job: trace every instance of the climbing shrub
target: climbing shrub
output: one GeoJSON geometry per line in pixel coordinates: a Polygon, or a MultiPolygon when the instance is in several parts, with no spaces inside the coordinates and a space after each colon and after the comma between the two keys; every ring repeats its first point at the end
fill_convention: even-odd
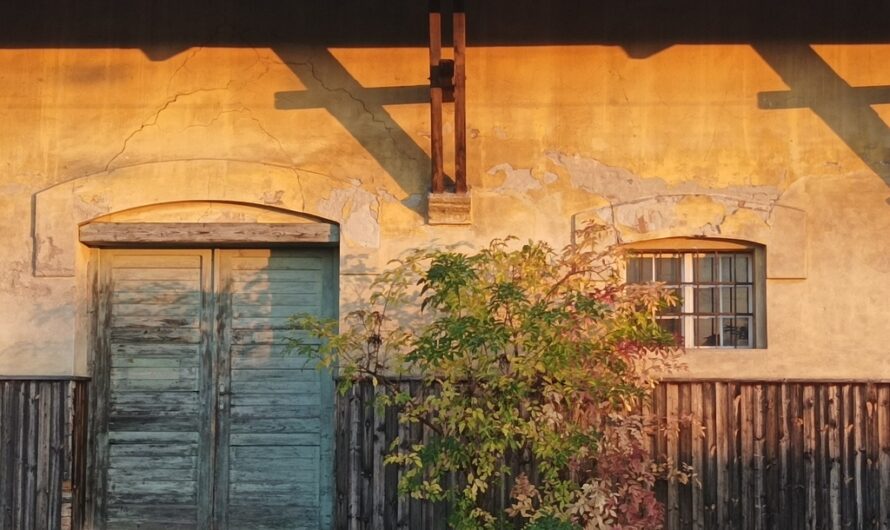
{"type": "Polygon", "coordinates": [[[401,467],[400,494],[419,499],[451,502],[451,527],[457,530],[485,530],[510,527],[533,530],[651,529],[660,527],[664,512],[652,490],[660,469],[646,450],[650,422],[644,406],[657,375],[672,370],[677,364],[676,340],[656,323],[655,314],[677,301],[659,285],[624,285],[616,274],[620,254],[614,250],[600,251],[599,231],[594,226],[576,233],[575,242],[558,252],[542,241],[522,244],[513,239],[496,240],[476,253],[437,249],[414,252],[374,279],[366,306],[347,314],[339,331],[337,323],[303,316],[293,318],[294,326],[323,341],[294,340],[294,350],[317,358],[321,367],[337,366],[341,392],[362,381],[379,387],[379,405],[398,407],[401,424],[422,424],[429,434],[425,442],[406,446],[396,439],[386,462],[401,467]],[[492,513],[483,500],[487,491],[509,484],[512,505],[501,513],[492,513]],[[408,373],[420,379],[427,391],[416,397],[403,392],[398,382],[408,373]],[[510,461],[533,462],[535,473],[511,475],[510,461]]]}

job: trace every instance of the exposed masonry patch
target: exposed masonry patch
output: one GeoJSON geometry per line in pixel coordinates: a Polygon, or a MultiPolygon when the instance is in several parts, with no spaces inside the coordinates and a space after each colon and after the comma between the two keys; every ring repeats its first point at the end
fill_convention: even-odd
{"type": "Polygon", "coordinates": [[[350,243],[367,248],[378,248],[380,244],[380,228],[378,219],[379,207],[379,200],[377,196],[359,187],[355,180],[351,188],[332,190],[330,196],[326,199],[321,199],[318,204],[318,210],[325,218],[342,219],[341,230],[343,235],[350,243]]]}
{"type": "Polygon", "coordinates": [[[703,195],[708,196],[717,201],[733,203],[737,206],[749,203],[762,204],[773,204],[781,194],[778,188],[771,186],[731,186],[719,188],[706,187],[692,181],[686,181],[675,184],[671,184],[658,177],[640,177],[623,168],[609,166],[595,159],[567,155],[556,151],[546,152],[548,158],[568,171],[571,177],[572,187],[602,196],[614,204],[638,201],[648,198],[667,195],[674,196],[703,195]]]}

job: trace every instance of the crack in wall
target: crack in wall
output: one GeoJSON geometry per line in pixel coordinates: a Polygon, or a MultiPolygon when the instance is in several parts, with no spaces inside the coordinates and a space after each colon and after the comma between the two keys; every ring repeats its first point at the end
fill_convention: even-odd
{"type": "Polygon", "coordinates": [[[240,103],[238,106],[233,108],[222,110],[207,122],[190,124],[182,129],[182,132],[192,128],[209,128],[222,118],[223,115],[238,113],[242,113],[246,115],[248,119],[254,122],[263,135],[264,135],[275,143],[282,157],[289,161],[291,158],[289,153],[280,139],[269,131],[261,120],[257,118],[252,109],[240,103]]]}
{"type": "Polygon", "coordinates": [[[191,91],[178,93],[168,99],[146,119],[142,123],[139,127],[131,132],[124,140],[121,149],[104,165],[104,172],[110,171],[112,163],[125,153],[130,141],[139,134],[149,127],[155,126],[160,116],[172,105],[178,102],[182,98],[202,93],[228,90],[234,81],[230,80],[224,87],[198,89],[191,91]]]}
{"type": "Polygon", "coordinates": [[[174,71],[171,75],[168,81],[166,91],[167,94],[170,94],[172,85],[174,80],[179,73],[181,71],[187,68],[187,64],[199,53],[205,48],[203,47],[196,47],[186,56],[182,62],[174,71]]]}
{"type": "Polygon", "coordinates": [[[346,88],[342,87],[333,87],[327,84],[323,77],[318,74],[316,67],[313,61],[309,60],[301,61],[286,61],[285,59],[284,63],[290,67],[303,67],[322,89],[330,93],[341,93],[357,104],[361,108],[362,112],[368,116],[372,122],[377,124],[384,128],[393,146],[403,155],[407,158],[416,162],[420,161],[417,156],[406,151],[400,145],[394,134],[405,132],[398,126],[393,126],[370,109],[365,101],[346,88]]]}

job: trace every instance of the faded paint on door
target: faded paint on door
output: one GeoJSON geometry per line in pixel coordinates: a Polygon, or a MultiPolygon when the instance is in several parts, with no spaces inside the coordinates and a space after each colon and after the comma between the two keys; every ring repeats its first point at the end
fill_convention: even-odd
{"type": "Polygon", "coordinates": [[[329,528],[331,524],[332,428],[332,383],[330,377],[316,371],[311,361],[286,353],[286,339],[296,333],[286,329],[288,316],[298,312],[334,316],[336,289],[331,252],[301,250],[103,250],[100,255],[100,284],[97,307],[97,469],[97,511],[106,528],[223,529],[329,528]]]}

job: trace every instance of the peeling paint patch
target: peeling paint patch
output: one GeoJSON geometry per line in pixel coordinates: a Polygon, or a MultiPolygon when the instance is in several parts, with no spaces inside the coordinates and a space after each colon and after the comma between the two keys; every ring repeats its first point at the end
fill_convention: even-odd
{"type": "Polygon", "coordinates": [[[91,219],[107,214],[111,211],[111,206],[108,201],[107,197],[95,194],[81,194],[76,187],[74,190],[74,211],[78,218],[91,219]]]}
{"type": "Polygon", "coordinates": [[[358,246],[370,248],[380,248],[380,227],[378,219],[379,200],[375,195],[362,189],[353,180],[353,187],[348,189],[339,189],[333,190],[327,199],[321,199],[318,204],[318,210],[324,217],[341,221],[341,232],[348,241],[358,246]]]}
{"type": "Polygon", "coordinates": [[[490,176],[500,173],[505,173],[505,179],[499,188],[492,190],[495,192],[511,192],[525,193],[529,191],[542,188],[542,184],[532,174],[532,170],[525,168],[518,169],[514,168],[508,163],[503,163],[493,167],[487,172],[490,176]]]}
{"type": "Polygon", "coordinates": [[[382,202],[395,203],[399,203],[401,202],[397,197],[387,190],[383,188],[378,188],[377,195],[382,202]]]}
{"type": "Polygon", "coordinates": [[[269,191],[264,193],[261,199],[264,204],[271,205],[279,205],[283,204],[284,190],[278,190],[274,192],[269,191]]]}
{"type": "Polygon", "coordinates": [[[718,237],[724,234],[723,225],[731,217],[734,222],[734,231],[740,228],[735,226],[742,219],[747,219],[748,224],[754,223],[760,226],[765,226],[765,212],[752,210],[704,195],[666,195],[634,202],[598,208],[581,215],[579,222],[591,217],[613,228],[616,242],[638,240],[640,236],[656,238],[681,235],[688,237],[718,237]],[[732,217],[740,211],[747,215],[741,217],[732,217]]]}
{"type": "Polygon", "coordinates": [[[554,151],[546,152],[547,157],[556,164],[566,169],[571,177],[571,185],[577,189],[602,196],[614,203],[630,202],[652,197],[667,195],[705,195],[717,198],[723,197],[738,202],[771,203],[777,200],[781,193],[778,188],[771,186],[731,186],[719,188],[706,187],[691,180],[675,184],[671,184],[659,177],[642,177],[623,168],[610,166],[595,159],[569,155],[554,151]]]}

